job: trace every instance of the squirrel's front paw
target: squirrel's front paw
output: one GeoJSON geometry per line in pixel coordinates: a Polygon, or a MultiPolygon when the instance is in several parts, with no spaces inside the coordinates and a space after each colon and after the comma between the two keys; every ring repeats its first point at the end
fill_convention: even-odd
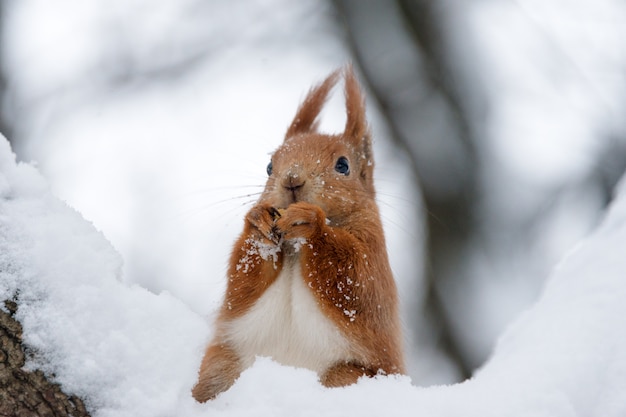
{"type": "Polygon", "coordinates": [[[278,215],[276,209],[269,205],[265,204],[258,204],[249,211],[246,216],[246,220],[249,224],[251,228],[251,234],[255,240],[262,242],[277,244],[279,243],[281,236],[275,221],[278,215]]]}
{"type": "Polygon", "coordinates": [[[322,209],[318,206],[304,202],[299,202],[291,205],[281,212],[280,217],[276,219],[276,225],[280,231],[283,238],[287,240],[300,238],[309,239],[317,233],[319,233],[325,221],[325,215],[322,209]]]}

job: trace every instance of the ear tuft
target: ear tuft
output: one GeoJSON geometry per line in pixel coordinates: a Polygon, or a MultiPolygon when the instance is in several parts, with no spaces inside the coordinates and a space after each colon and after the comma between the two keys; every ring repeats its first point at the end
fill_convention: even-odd
{"type": "Polygon", "coordinates": [[[341,72],[337,70],[332,73],[321,83],[311,89],[298,109],[297,113],[288,129],[285,137],[286,139],[298,134],[311,132],[316,130],[317,126],[317,118],[328,97],[330,90],[334,87],[338,80],[341,72]]]}
{"type": "Polygon", "coordinates": [[[347,116],[344,137],[352,140],[359,141],[367,134],[368,129],[365,110],[365,101],[358,82],[356,78],[351,64],[348,64],[344,70],[345,86],[345,92],[346,112],[347,116]]]}
{"type": "Polygon", "coordinates": [[[365,102],[364,96],[355,75],[351,64],[347,64],[344,73],[345,82],[346,124],[343,138],[350,143],[358,153],[360,161],[360,176],[366,185],[374,192],[372,179],[373,175],[373,160],[372,141],[366,117],[365,102]]]}

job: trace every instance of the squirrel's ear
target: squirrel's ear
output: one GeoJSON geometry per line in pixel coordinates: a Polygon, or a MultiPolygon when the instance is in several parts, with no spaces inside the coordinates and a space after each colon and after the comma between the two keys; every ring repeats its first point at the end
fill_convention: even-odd
{"type": "Polygon", "coordinates": [[[365,102],[364,96],[353,71],[352,65],[349,64],[345,69],[344,75],[345,81],[346,123],[345,130],[343,134],[344,139],[351,143],[357,151],[362,162],[360,175],[364,181],[371,181],[373,170],[373,161],[372,142],[368,124],[366,119],[365,102]]]}
{"type": "Polygon", "coordinates": [[[311,89],[308,93],[305,99],[299,107],[297,112],[290,126],[287,131],[285,138],[287,139],[297,134],[315,131],[317,124],[317,118],[325,102],[330,91],[338,81],[338,79],[341,71],[337,70],[332,73],[321,83],[311,89]]]}
{"type": "Polygon", "coordinates": [[[358,82],[354,74],[352,66],[350,64],[346,66],[344,73],[345,83],[346,120],[346,124],[344,134],[345,138],[359,141],[366,133],[368,129],[365,112],[365,101],[358,82]]]}

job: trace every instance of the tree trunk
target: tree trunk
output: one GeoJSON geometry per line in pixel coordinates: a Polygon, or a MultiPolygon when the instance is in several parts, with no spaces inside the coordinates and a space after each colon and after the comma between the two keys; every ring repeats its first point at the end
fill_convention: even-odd
{"type": "Polygon", "coordinates": [[[14,317],[17,307],[15,303],[6,300],[5,305],[9,312],[0,310],[0,417],[53,416],[69,416],[78,417],[89,416],[82,401],[74,396],[69,396],[62,392],[60,386],[50,381],[41,371],[30,372],[24,369],[25,359],[25,353],[22,344],[22,328],[20,324],[14,317]]]}
{"type": "Polygon", "coordinates": [[[356,61],[373,93],[398,145],[410,155],[416,179],[419,183],[427,215],[428,234],[426,240],[428,263],[425,276],[426,282],[424,310],[414,312],[422,318],[434,345],[446,354],[457,368],[461,379],[469,378],[473,367],[464,353],[453,327],[454,319],[447,310],[441,287],[449,279],[464,279],[450,265],[458,265],[467,245],[471,243],[475,232],[473,222],[473,202],[477,200],[477,159],[472,128],[458,91],[450,80],[454,78],[450,66],[445,60],[444,42],[436,2],[425,1],[367,2],[367,6],[357,0],[332,0],[344,26],[356,61]]]}

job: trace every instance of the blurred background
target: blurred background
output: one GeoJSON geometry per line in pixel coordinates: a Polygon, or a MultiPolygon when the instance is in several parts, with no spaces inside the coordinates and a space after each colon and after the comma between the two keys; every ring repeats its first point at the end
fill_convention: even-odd
{"type": "MultiPolygon", "coordinates": [[[[451,383],[468,377],[488,358],[499,333],[522,311],[535,301],[549,272],[564,255],[598,223],[626,166],[626,7],[622,0],[331,0],[247,0],[233,1],[165,0],[0,0],[0,132],[9,139],[19,160],[37,163],[57,194],[103,232],[125,259],[124,281],[159,293],[167,290],[199,314],[210,317],[221,302],[227,258],[245,214],[265,183],[265,168],[308,88],[339,66],[352,62],[367,92],[368,112],[375,138],[377,186],[392,265],[400,288],[410,374],[417,385],[451,383]]],[[[341,94],[336,94],[323,116],[322,131],[341,131],[344,119],[341,94]]]]}

